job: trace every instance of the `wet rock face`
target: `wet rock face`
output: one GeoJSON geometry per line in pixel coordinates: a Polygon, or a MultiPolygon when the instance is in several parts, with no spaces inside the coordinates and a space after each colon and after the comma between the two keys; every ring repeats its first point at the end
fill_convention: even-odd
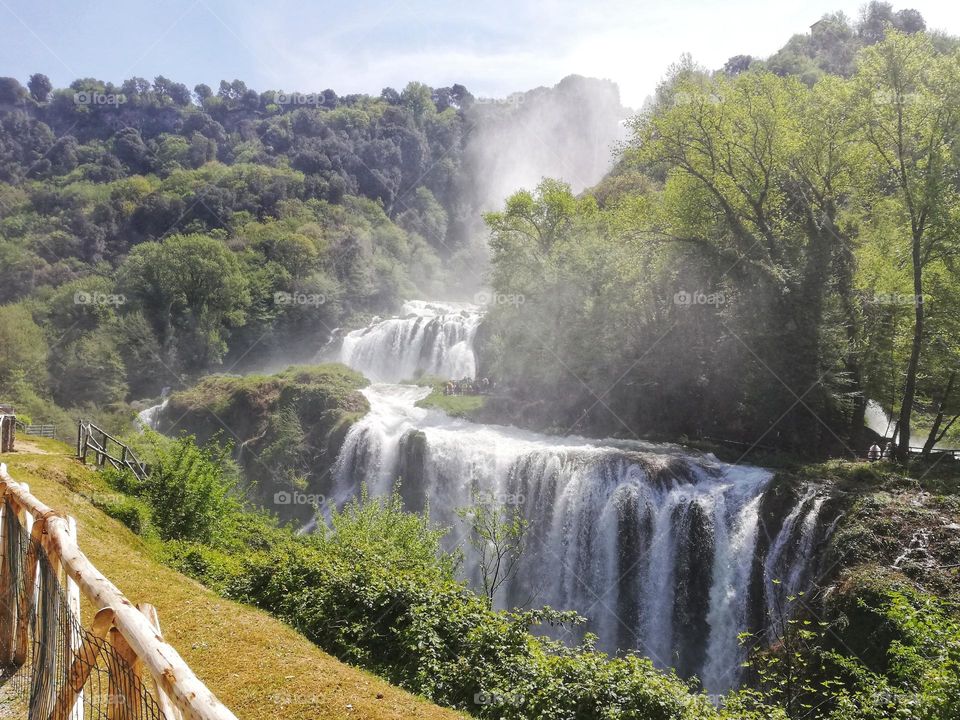
{"type": "Polygon", "coordinates": [[[410,431],[402,436],[399,445],[398,475],[400,482],[399,492],[404,502],[405,507],[416,512],[422,512],[425,508],[427,499],[425,494],[424,471],[427,446],[426,435],[420,431],[410,431]]]}
{"type": "Polygon", "coordinates": [[[695,503],[679,509],[673,515],[673,532],[678,538],[676,565],[676,584],[674,592],[673,620],[675,629],[676,669],[682,677],[691,677],[703,666],[710,629],[708,619],[710,592],[714,554],[714,539],[715,531],[711,519],[699,504],[695,503]]]}

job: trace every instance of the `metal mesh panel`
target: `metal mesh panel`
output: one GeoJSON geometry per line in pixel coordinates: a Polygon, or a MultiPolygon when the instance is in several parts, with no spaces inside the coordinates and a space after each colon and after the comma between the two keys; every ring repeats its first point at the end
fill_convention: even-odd
{"type": "Polygon", "coordinates": [[[24,584],[30,555],[36,553],[36,604],[28,608],[25,619],[28,624],[26,653],[20,666],[16,660],[0,669],[0,682],[7,703],[16,705],[29,720],[50,720],[61,717],[65,720],[164,720],[164,715],[147,686],[111,642],[117,632],[103,640],[87,630],[71,607],[59,569],[54,567],[42,546],[31,539],[10,505],[5,503],[2,521],[5,526],[5,550],[9,563],[10,584],[0,588],[0,623],[5,618],[11,618],[15,629],[26,595],[24,584]],[[67,697],[72,675],[83,678],[81,702],[76,702],[71,712],[56,706],[67,697]]]}

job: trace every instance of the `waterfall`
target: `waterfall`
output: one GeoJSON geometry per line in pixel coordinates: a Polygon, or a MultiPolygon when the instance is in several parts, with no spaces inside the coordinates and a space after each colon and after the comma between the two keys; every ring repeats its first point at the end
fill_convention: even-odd
{"type": "Polygon", "coordinates": [[[808,487],[803,495],[786,516],[766,555],[763,573],[766,605],[768,638],[772,641],[780,630],[779,620],[787,614],[789,603],[788,598],[795,597],[806,587],[813,558],[817,525],[825,498],[813,487],[808,487]]]}
{"type": "Polygon", "coordinates": [[[422,375],[434,376],[451,379],[473,378],[476,371],[473,338],[482,316],[477,305],[412,301],[404,304],[400,316],[381,321],[376,321],[366,328],[351,332],[344,337],[341,348],[340,360],[376,382],[397,382],[414,379],[422,375]]]}
{"type": "Polygon", "coordinates": [[[160,419],[168,401],[165,399],[160,403],[149,407],[141,411],[137,415],[138,425],[138,429],[142,431],[143,429],[158,430],[160,419]]]}
{"type": "MultiPolygon", "coordinates": [[[[552,437],[509,426],[476,424],[416,405],[430,388],[379,382],[362,390],[372,410],[347,433],[335,470],[334,500],[345,503],[365,481],[372,494],[388,493],[401,478],[400,491],[411,510],[429,505],[433,520],[452,529],[446,542],[465,551],[464,570],[471,582],[480,579],[478,559],[466,539],[467,529],[455,512],[479,496],[519,508],[528,524],[527,547],[518,572],[497,597],[498,608],[525,604],[575,610],[588,619],[584,630],[597,634],[599,647],[612,653],[636,650],[661,667],[674,667],[684,676],[698,676],[708,692],[722,692],[738,684],[743,656],[738,635],[749,628],[749,597],[758,548],[759,508],[773,474],[762,468],[728,464],[674,445],[570,436],[552,437]]],[[[480,321],[479,311],[423,303],[405,308],[411,311],[346,336],[342,358],[378,380],[412,377],[416,371],[439,375],[453,367],[453,377],[472,376],[475,363],[470,343],[480,321]]],[[[784,581],[778,589],[794,591],[807,580],[805,570],[814,549],[814,530],[823,500],[810,491],[793,508],[769,547],[762,580],[774,575],[784,581]]],[[[764,593],[767,606],[775,601],[764,593]]]]}

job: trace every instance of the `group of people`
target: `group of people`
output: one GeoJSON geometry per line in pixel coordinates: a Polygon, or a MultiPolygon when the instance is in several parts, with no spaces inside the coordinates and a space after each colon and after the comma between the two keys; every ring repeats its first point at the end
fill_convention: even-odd
{"type": "Polygon", "coordinates": [[[882,449],[878,443],[874,443],[869,449],[867,455],[867,459],[872,462],[884,459],[892,459],[895,455],[895,447],[893,441],[888,441],[882,449]]]}
{"type": "Polygon", "coordinates": [[[487,377],[476,379],[470,379],[466,378],[458,381],[448,381],[444,387],[444,395],[466,395],[487,394],[491,387],[491,382],[487,377]]]}

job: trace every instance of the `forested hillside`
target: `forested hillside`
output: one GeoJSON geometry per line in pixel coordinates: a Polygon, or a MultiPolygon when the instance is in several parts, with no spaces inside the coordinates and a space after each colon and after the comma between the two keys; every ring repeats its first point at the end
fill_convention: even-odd
{"type": "Polygon", "coordinates": [[[484,331],[483,369],[512,386],[504,411],[562,431],[577,428],[612,434],[721,439],[809,454],[855,456],[876,439],[863,431],[868,399],[881,403],[899,424],[902,456],[910,445],[933,449],[960,410],[956,387],[960,322],[957,227],[960,167],[955,140],[960,130],[960,59],[955,38],[924,33],[922,18],[873,2],[857,25],[829,15],[768,60],[735,59],[713,72],[686,58],[672,68],[649,107],[631,121],[631,133],[615,171],[588,193],[576,195],[565,184],[550,180],[510,197],[503,211],[489,215],[496,305],[484,331]]]}
{"type": "MultiPolygon", "coordinates": [[[[462,86],[432,89],[414,81],[400,92],[387,87],[379,96],[257,92],[237,80],[192,90],[165,78],[131,78],[118,85],[86,77],[57,90],[39,73],[23,86],[15,78],[0,78],[0,320],[0,336],[19,345],[0,365],[0,385],[23,413],[54,420],[56,406],[110,409],[127,400],[151,397],[216,368],[243,370],[312,360],[337,327],[368,314],[392,311],[404,297],[471,293],[483,279],[486,238],[480,211],[507,192],[495,162],[497,145],[544,133],[536,118],[559,116],[545,136],[570,147],[566,160],[585,164],[583,175],[597,180],[608,167],[609,149],[624,114],[613,85],[571,76],[558,85],[496,101],[474,97],[462,86]],[[601,139],[598,146],[575,148],[586,131],[601,139]]],[[[543,161],[532,162],[513,177],[538,179],[555,161],[552,147],[543,161]]]]}
{"type": "Polygon", "coordinates": [[[0,401],[14,403],[19,418],[54,421],[69,439],[79,414],[123,435],[150,473],[106,468],[81,486],[53,477],[143,538],[159,559],[232,600],[262,608],[335,656],[439,704],[485,719],[955,720],[960,712],[960,453],[960,239],[960,38],[929,29],[920,12],[871,1],[856,19],[828,14],[766,58],[740,54],[711,69],[682,54],[640,109],[625,110],[613,81],[580,77],[496,99],[475,97],[462,85],[434,88],[416,82],[375,95],[252,89],[239,79],[189,88],[163,76],[108,82],[85,77],[57,90],[44,75],[0,79],[0,401]]]}

